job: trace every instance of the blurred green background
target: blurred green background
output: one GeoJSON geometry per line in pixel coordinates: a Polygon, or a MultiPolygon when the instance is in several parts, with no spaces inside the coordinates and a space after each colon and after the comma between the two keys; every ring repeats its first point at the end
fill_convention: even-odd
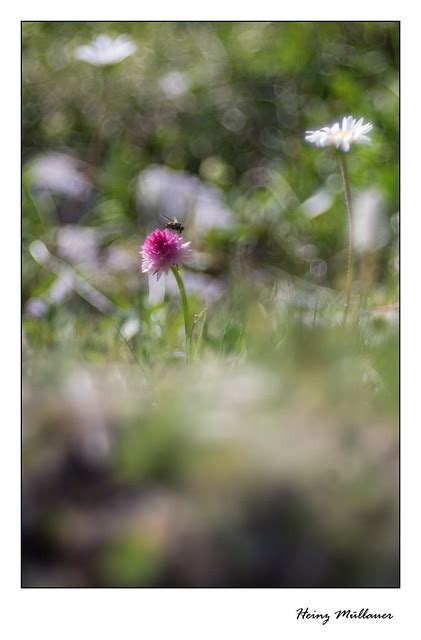
{"type": "Polygon", "coordinates": [[[24,22],[22,29],[22,177],[23,409],[23,584],[27,586],[398,586],[398,505],[399,29],[398,22],[166,23],[24,22]],[[183,322],[172,275],[161,288],[140,273],[139,251],[147,232],[165,224],[164,214],[181,219],[196,256],[184,275],[195,319],[196,358],[188,368],[183,355],[183,322]],[[352,313],[345,327],[343,323],[347,227],[340,172],[335,152],[305,144],[304,133],[351,115],[373,123],[372,146],[355,146],[348,155],[355,210],[354,238],[355,260],[352,313]],[[97,67],[75,58],[75,50],[100,34],[127,34],[138,47],[133,54],[113,66],[97,67]]]}

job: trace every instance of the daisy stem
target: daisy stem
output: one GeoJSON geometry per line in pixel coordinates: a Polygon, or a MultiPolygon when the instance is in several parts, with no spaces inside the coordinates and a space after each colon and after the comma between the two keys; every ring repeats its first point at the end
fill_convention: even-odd
{"type": "Polygon", "coordinates": [[[186,342],[186,351],[187,357],[189,360],[190,355],[192,335],[192,326],[188,302],[185,289],[184,282],[178,267],[172,267],[171,270],[174,276],[178,286],[183,311],[184,319],[186,342]]]}
{"type": "Polygon", "coordinates": [[[348,253],[347,270],[346,293],[346,304],[344,320],[345,322],[349,310],[351,295],[353,275],[353,253],[352,249],[353,213],[353,209],[351,192],[347,166],[346,158],[344,153],[339,153],[339,160],[344,188],[344,193],[348,216],[348,253]]]}

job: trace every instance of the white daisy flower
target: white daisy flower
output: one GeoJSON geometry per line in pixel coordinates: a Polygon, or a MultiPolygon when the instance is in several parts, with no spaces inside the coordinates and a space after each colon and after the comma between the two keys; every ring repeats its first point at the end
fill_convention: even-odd
{"type": "Polygon", "coordinates": [[[319,147],[323,147],[331,145],[344,152],[348,152],[352,144],[371,144],[371,140],[367,135],[373,128],[372,123],[364,123],[363,117],[358,121],[351,116],[342,118],[342,126],[337,122],[330,127],[326,126],[319,130],[306,132],[305,140],[319,147]]]}
{"type": "Polygon", "coordinates": [[[114,64],[120,62],[132,54],[133,54],[137,47],[127,35],[121,35],[116,38],[112,38],[107,35],[99,35],[89,44],[78,47],[75,52],[75,57],[80,60],[87,62],[95,66],[105,66],[114,64]]]}

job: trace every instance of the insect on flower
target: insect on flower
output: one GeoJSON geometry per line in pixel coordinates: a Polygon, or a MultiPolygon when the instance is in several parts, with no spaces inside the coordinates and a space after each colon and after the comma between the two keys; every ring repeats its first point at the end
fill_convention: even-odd
{"type": "Polygon", "coordinates": [[[156,274],[159,278],[163,273],[167,273],[172,268],[178,266],[184,262],[188,261],[191,256],[190,242],[183,243],[182,238],[174,233],[169,229],[157,229],[147,236],[141,250],[142,264],[142,272],[147,273],[156,274]]]}
{"type": "Polygon", "coordinates": [[[174,219],[170,218],[165,215],[163,216],[170,222],[166,223],[165,228],[166,228],[181,234],[184,230],[184,225],[181,223],[175,218],[174,219]]]}

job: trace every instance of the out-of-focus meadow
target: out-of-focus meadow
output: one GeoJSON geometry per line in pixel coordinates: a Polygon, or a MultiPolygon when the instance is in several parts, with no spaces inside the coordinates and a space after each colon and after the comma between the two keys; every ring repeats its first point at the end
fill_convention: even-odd
{"type": "Polygon", "coordinates": [[[23,322],[23,585],[32,586],[394,587],[399,585],[398,555],[398,389],[399,23],[23,23],[23,211],[22,216],[23,322]],[[165,225],[165,215],[182,220],[195,257],[183,274],[194,315],[195,356],[188,365],[184,356],[183,319],[172,274],[156,283],[140,272],[140,247],[148,231],[165,225]],[[305,144],[303,134],[350,114],[373,122],[372,146],[354,146],[347,156],[355,209],[354,238],[355,264],[351,311],[344,325],[347,226],[340,171],[334,152],[305,144]],[[120,63],[102,68],[75,58],[75,50],[101,34],[129,36],[138,49],[120,63]]]}

